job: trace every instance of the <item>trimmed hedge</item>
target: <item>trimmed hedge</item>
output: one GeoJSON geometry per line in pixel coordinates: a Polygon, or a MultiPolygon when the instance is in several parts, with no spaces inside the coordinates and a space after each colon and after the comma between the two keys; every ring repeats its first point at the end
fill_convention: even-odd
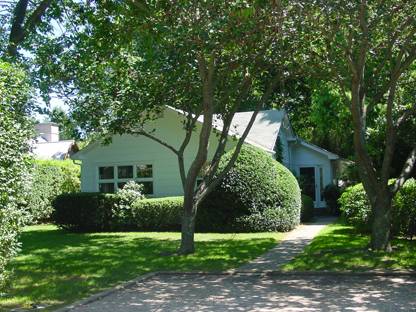
{"type": "Polygon", "coordinates": [[[301,214],[301,222],[307,222],[312,220],[314,216],[314,206],[313,199],[310,197],[306,195],[302,194],[301,197],[302,201],[301,214]]]}
{"type": "MultiPolygon", "coordinates": [[[[392,234],[411,238],[416,235],[416,181],[410,178],[396,195],[393,201],[392,234]]],[[[340,208],[348,223],[354,226],[359,232],[368,233],[371,231],[371,224],[372,214],[370,204],[362,184],[357,184],[346,189],[339,199],[340,208]]]]}
{"type": "Polygon", "coordinates": [[[129,209],[124,208],[120,210],[120,198],[115,194],[91,193],[73,193],[71,194],[63,194],[57,197],[53,203],[54,211],[52,218],[54,223],[61,228],[72,231],[80,232],[121,231],[162,231],[179,230],[181,222],[181,213],[183,201],[183,197],[169,197],[163,198],[138,200],[133,203],[129,209]]]}
{"type": "Polygon", "coordinates": [[[175,231],[180,230],[181,224],[181,215],[183,203],[183,197],[167,197],[163,198],[159,198],[138,200],[131,205],[130,209],[124,210],[123,215],[115,213],[113,227],[122,230],[132,230],[155,231],[175,231]]]}
{"type": "MultiPolygon", "coordinates": [[[[202,203],[197,216],[197,231],[208,231],[212,230],[224,232],[228,231],[237,232],[280,231],[289,231],[298,225],[300,221],[301,199],[300,189],[297,180],[289,170],[265,152],[257,148],[244,145],[233,167],[217,187],[202,203]]],[[[219,172],[225,167],[235,150],[231,150],[223,156],[219,166],[219,172]]]]}

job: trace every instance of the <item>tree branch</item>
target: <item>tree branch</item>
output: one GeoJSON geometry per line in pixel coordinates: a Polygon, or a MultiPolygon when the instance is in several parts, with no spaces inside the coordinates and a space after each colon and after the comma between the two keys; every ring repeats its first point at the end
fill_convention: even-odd
{"type": "Polygon", "coordinates": [[[170,150],[177,155],[178,155],[178,150],[171,145],[164,141],[149,133],[143,130],[134,130],[130,132],[133,134],[140,135],[141,135],[153,140],[158,143],[162,145],[170,150]]]}
{"type": "Polygon", "coordinates": [[[36,27],[41,21],[42,17],[52,2],[52,0],[42,0],[39,4],[30,15],[25,23],[24,23],[27,13],[28,0],[19,0],[17,4],[13,13],[14,17],[12,21],[12,26],[9,38],[8,53],[10,57],[15,57],[17,54],[17,48],[30,33],[34,31],[36,27]]]}

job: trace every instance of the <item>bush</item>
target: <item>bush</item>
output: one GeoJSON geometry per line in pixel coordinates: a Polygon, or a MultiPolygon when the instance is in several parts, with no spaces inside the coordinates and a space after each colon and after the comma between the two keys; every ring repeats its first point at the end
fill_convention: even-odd
{"type": "MultiPolygon", "coordinates": [[[[411,238],[416,235],[416,181],[410,178],[396,195],[393,200],[392,230],[392,234],[411,238]]],[[[371,224],[372,214],[371,207],[366,194],[361,183],[357,185],[347,188],[341,196],[339,200],[341,211],[349,224],[353,225],[359,232],[368,233],[371,231],[371,224]]]]}
{"type": "MultiPolygon", "coordinates": [[[[300,221],[301,198],[299,186],[296,179],[289,170],[275,160],[262,150],[249,146],[244,145],[233,167],[217,187],[202,203],[197,216],[197,231],[204,231],[214,230],[222,232],[227,231],[289,231],[298,225],[300,221]]],[[[219,166],[219,172],[226,166],[234,150],[232,150],[224,155],[219,166]]]]}
{"type": "Polygon", "coordinates": [[[54,210],[52,214],[52,219],[55,224],[64,229],[77,232],[89,232],[110,231],[113,227],[114,220],[113,209],[116,205],[118,200],[117,195],[113,194],[95,193],[70,193],[57,196],[53,203],[54,210]]]}
{"type": "Polygon", "coordinates": [[[301,214],[301,221],[303,222],[307,222],[312,220],[314,216],[314,204],[312,198],[306,195],[302,194],[301,197],[302,201],[301,214]]]}
{"type": "Polygon", "coordinates": [[[61,228],[71,231],[78,232],[122,231],[134,230],[147,231],[164,231],[168,230],[172,231],[180,229],[183,197],[171,197],[152,199],[140,199],[136,200],[128,206],[124,206],[121,214],[120,209],[120,196],[116,194],[92,193],[74,193],[60,195],[53,201],[54,211],[52,215],[53,222],[61,228]]]}
{"type": "Polygon", "coordinates": [[[347,188],[343,193],[339,199],[340,209],[342,213],[345,217],[347,222],[352,225],[360,232],[366,233],[370,232],[371,228],[370,222],[371,218],[371,208],[366,194],[363,188],[362,184],[358,184],[347,188]]]}
{"type": "Polygon", "coordinates": [[[416,179],[409,179],[395,197],[394,202],[394,206],[393,227],[394,231],[405,237],[411,238],[416,236],[416,179]]]}
{"type": "Polygon", "coordinates": [[[52,201],[60,194],[64,193],[79,192],[80,190],[80,168],[71,161],[45,160],[36,160],[33,167],[31,183],[31,190],[27,199],[28,207],[32,214],[34,222],[45,221],[49,220],[52,210],[52,201]]]}
{"type": "Polygon", "coordinates": [[[339,208],[338,200],[339,200],[341,194],[340,189],[339,187],[333,184],[329,184],[324,188],[323,195],[326,202],[327,206],[332,214],[337,215],[340,213],[339,208]]]}
{"type": "Polygon", "coordinates": [[[144,199],[135,201],[128,210],[125,210],[125,215],[121,218],[117,216],[115,218],[115,224],[118,229],[125,230],[157,231],[176,231],[181,229],[181,217],[183,202],[183,197],[165,197],[167,198],[144,199]]]}

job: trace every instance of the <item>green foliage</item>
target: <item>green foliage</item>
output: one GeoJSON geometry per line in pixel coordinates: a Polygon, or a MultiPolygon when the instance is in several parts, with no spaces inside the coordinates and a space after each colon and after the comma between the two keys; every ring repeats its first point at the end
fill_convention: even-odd
{"type": "Polygon", "coordinates": [[[314,204],[312,198],[306,195],[302,194],[301,197],[302,202],[301,213],[301,222],[308,222],[312,220],[314,216],[314,204]]]}
{"type": "Polygon", "coordinates": [[[112,228],[113,216],[113,208],[117,206],[118,198],[116,194],[92,193],[69,193],[65,194],[62,194],[56,197],[52,204],[54,209],[52,215],[53,223],[64,229],[76,232],[92,232],[107,231],[112,228]]]}
{"type": "MultiPolygon", "coordinates": [[[[204,230],[204,226],[215,227],[219,229],[233,231],[287,231],[293,229],[300,221],[301,198],[299,186],[296,179],[289,170],[275,160],[265,152],[251,146],[244,145],[233,167],[213,192],[207,196],[201,206],[197,220],[197,228],[204,230]]],[[[230,151],[223,156],[219,168],[219,172],[228,163],[233,151],[230,151]]]]}
{"type": "Polygon", "coordinates": [[[0,177],[0,290],[4,285],[8,276],[6,269],[7,264],[17,253],[19,249],[18,238],[19,233],[22,227],[30,220],[30,216],[24,208],[24,192],[28,191],[27,184],[28,178],[29,158],[28,154],[29,148],[28,142],[32,134],[32,126],[27,117],[31,109],[29,101],[30,95],[30,88],[25,74],[22,70],[15,68],[11,65],[0,61],[0,177]]]}
{"type": "Polygon", "coordinates": [[[128,211],[122,219],[115,215],[116,223],[117,223],[116,227],[122,230],[159,231],[176,231],[180,230],[182,208],[183,206],[183,197],[168,197],[164,198],[161,198],[138,200],[133,203],[128,211]]]}
{"type": "Polygon", "coordinates": [[[400,191],[399,191],[394,199],[394,206],[393,229],[398,233],[402,235],[411,239],[416,236],[416,179],[409,179],[405,184],[400,191]]]}
{"type": "Polygon", "coordinates": [[[345,217],[348,223],[354,225],[358,231],[366,233],[370,232],[371,226],[371,209],[369,201],[362,184],[361,183],[347,188],[343,193],[339,199],[340,209],[342,213],[345,217]]]}
{"type": "Polygon", "coordinates": [[[143,230],[160,231],[170,230],[172,231],[180,229],[181,216],[183,201],[183,197],[173,197],[150,199],[142,199],[142,194],[139,198],[127,205],[125,196],[120,192],[116,194],[90,193],[79,193],[63,194],[57,197],[53,203],[54,209],[52,217],[54,223],[64,229],[76,232],[124,231],[134,230],[139,231],[143,230]]]}
{"type": "MultiPolygon", "coordinates": [[[[416,182],[413,178],[406,182],[393,199],[392,234],[399,236],[412,237],[416,235],[416,207],[415,203],[416,199],[416,182]]],[[[372,213],[369,201],[361,183],[357,185],[347,188],[341,196],[339,200],[340,208],[348,223],[354,225],[359,232],[369,233],[371,229],[372,213]]]]}
{"type": "Polygon", "coordinates": [[[325,200],[328,208],[329,208],[332,214],[334,214],[338,215],[339,213],[339,207],[338,200],[341,195],[341,191],[339,187],[337,185],[333,184],[329,184],[324,188],[323,195],[325,200]]]}
{"type": "Polygon", "coordinates": [[[32,172],[32,177],[30,183],[30,193],[27,194],[27,201],[29,210],[33,217],[33,222],[45,221],[48,220],[53,210],[52,203],[55,198],[60,194],[64,193],[79,192],[80,190],[80,167],[69,160],[64,161],[52,160],[35,160],[32,172]]]}
{"type": "Polygon", "coordinates": [[[59,125],[59,130],[60,140],[67,140],[71,139],[78,140],[82,137],[81,136],[76,124],[61,107],[54,107],[49,113],[49,120],[59,125]]]}

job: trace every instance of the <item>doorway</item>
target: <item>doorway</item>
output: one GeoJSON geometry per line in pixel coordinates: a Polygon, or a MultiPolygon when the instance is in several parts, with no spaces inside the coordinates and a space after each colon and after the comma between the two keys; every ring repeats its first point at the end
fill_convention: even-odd
{"type": "Polygon", "coordinates": [[[321,193],[323,173],[322,167],[312,166],[305,166],[303,167],[299,167],[299,172],[300,182],[302,190],[302,194],[309,196],[313,200],[315,209],[325,205],[321,193]]]}

